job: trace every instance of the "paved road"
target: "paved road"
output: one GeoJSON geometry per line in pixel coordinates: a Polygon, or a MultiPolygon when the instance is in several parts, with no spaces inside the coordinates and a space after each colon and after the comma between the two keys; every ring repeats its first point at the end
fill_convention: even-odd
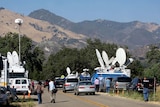
{"type": "MultiPolygon", "coordinates": [[[[60,89],[57,94],[56,103],[50,103],[50,98],[49,94],[45,88],[45,90],[42,96],[43,101],[42,104],[37,104],[36,107],[53,107],[51,106],[58,107],[127,107],[125,106],[134,107],[160,107],[160,105],[156,104],[153,104],[149,102],[138,101],[129,99],[115,96],[110,96],[109,94],[103,93],[98,93],[95,95],[84,95],[76,96],[71,92],[63,93],[60,89]]],[[[36,97],[38,96],[33,96],[36,97]]]]}

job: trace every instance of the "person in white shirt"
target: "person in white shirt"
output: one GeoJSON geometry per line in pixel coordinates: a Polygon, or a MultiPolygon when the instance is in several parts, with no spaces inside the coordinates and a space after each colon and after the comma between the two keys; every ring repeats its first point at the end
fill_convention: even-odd
{"type": "Polygon", "coordinates": [[[51,79],[49,83],[49,89],[51,101],[51,103],[55,103],[56,93],[53,93],[53,91],[55,88],[54,81],[51,79]]]}
{"type": "Polygon", "coordinates": [[[95,86],[96,92],[99,92],[99,86],[100,82],[98,78],[96,78],[94,82],[95,86]]]}

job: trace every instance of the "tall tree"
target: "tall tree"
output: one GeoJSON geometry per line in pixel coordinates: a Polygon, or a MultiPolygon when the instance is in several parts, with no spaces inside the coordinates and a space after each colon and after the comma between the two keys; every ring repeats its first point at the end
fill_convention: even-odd
{"type": "Polygon", "coordinates": [[[160,51],[158,47],[154,45],[151,45],[150,48],[150,52],[149,50],[146,54],[146,59],[147,57],[148,62],[150,65],[153,64],[160,62],[159,57],[160,59],[160,51]]]}
{"type": "MultiPolygon", "coordinates": [[[[43,51],[39,48],[34,46],[31,39],[27,38],[27,36],[23,35],[21,38],[20,45],[21,43],[21,62],[25,61],[26,63],[24,67],[29,71],[29,76],[34,78],[34,76],[32,76],[32,73],[37,74],[35,73],[36,71],[38,75],[39,73],[40,75],[39,71],[42,71],[42,67],[44,60],[44,55],[43,51]]],[[[7,56],[7,52],[11,52],[15,51],[18,52],[19,50],[19,35],[16,33],[8,32],[4,37],[0,37],[0,52],[3,56],[7,56]]]]}

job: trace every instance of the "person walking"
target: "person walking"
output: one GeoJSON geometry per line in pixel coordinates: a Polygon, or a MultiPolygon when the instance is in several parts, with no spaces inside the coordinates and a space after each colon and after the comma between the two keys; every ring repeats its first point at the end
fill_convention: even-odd
{"type": "Polygon", "coordinates": [[[39,81],[37,86],[36,89],[38,100],[38,104],[42,104],[42,96],[43,90],[42,83],[39,81]]]}
{"type": "Polygon", "coordinates": [[[149,93],[149,80],[145,79],[147,78],[145,76],[142,82],[143,86],[143,93],[144,101],[148,102],[146,101],[148,101],[149,93]]]}
{"type": "Polygon", "coordinates": [[[111,82],[109,78],[106,78],[106,92],[109,93],[110,92],[110,88],[111,82]]]}
{"type": "Polygon", "coordinates": [[[99,86],[100,82],[98,78],[96,78],[94,82],[95,86],[96,92],[99,92],[99,86]]]}
{"type": "Polygon", "coordinates": [[[56,92],[53,91],[56,89],[54,83],[55,82],[51,79],[49,83],[49,89],[50,95],[51,103],[55,103],[56,96],[56,92]]]}

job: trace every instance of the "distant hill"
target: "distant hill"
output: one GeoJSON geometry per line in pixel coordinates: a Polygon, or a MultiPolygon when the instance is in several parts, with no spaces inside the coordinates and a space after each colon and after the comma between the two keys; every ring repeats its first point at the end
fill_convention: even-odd
{"type": "Polygon", "coordinates": [[[30,13],[29,16],[30,17],[46,21],[52,24],[55,24],[65,29],[69,30],[78,34],[82,34],[87,36],[91,38],[97,38],[105,42],[121,44],[122,45],[126,45],[131,49],[133,49],[147,45],[157,43],[159,43],[160,39],[160,27],[158,24],[154,23],[145,23],[137,21],[130,22],[126,23],[117,22],[113,21],[103,20],[100,19],[92,21],[85,21],[77,23],[72,22],[62,17],[58,16],[51,12],[47,10],[43,9],[39,9],[30,13]]]}
{"type": "Polygon", "coordinates": [[[63,28],[55,24],[52,24],[46,21],[44,21],[33,18],[16,13],[11,11],[4,8],[0,8],[0,27],[1,25],[0,32],[0,36],[4,36],[6,33],[11,32],[15,32],[19,33],[17,28],[18,26],[19,25],[15,24],[15,19],[19,18],[23,19],[24,22],[20,28],[21,34],[21,35],[25,35],[31,39],[36,43],[36,45],[41,47],[47,55],[54,53],[61,49],[63,47],[77,48],[81,48],[85,46],[87,37],[86,36],[82,34],[78,34],[63,28]]]}
{"type": "Polygon", "coordinates": [[[30,38],[35,42],[37,46],[39,46],[43,49],[47,56],[58,51],[63,47],[77,48],[81,48],[85,46],[86,44],[86,39],[89,38],[97,38],[104,42],[110,43],[114,43],[128,46],[130,51],[135,55],[138,56],[143,57],[145,53],[146,53],[148,49],[147,45],[154,44],[158,44],[160,39],[160,27],[158,24],[152,23],[145,23],[137,21],[136,21],[125,23],[118,22],[98,19],[93,21],[84,21],[77,23],[75,23],[44,9],[40,9],[32,12],[27,16],[25,16],[22,14],[16,13],[11,11],[4,8],[0,8],[0,25],[1,27],[0,32],[0,36],[4,36],[7,32],[16,32],[18,33],[17,25],[14,23],[15,19],[20,18],[24,20],[24,22],[21,27],[21,34],[26,36],[30,38]]]}

